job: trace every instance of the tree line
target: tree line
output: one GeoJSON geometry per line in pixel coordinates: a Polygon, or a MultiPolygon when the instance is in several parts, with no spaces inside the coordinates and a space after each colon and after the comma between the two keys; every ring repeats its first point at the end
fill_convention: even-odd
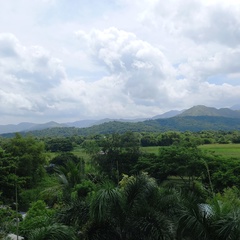
{"type": "Polygon", "coordinates": [[[165,133],[141,133],[127,132],[123,134],[98,134],[85,137],[78,135],[66,138],[35,138],[31,136],[24,137],[18,134],[9,139],[1,139],[0,156],[0,234],[4,237],[9,233],[13,233],[23,236],[27,239],[119,239],[139,240],[162,239],[182,240],[227,239],[240,239],[240,197],[239,158],[227,158],[199,149],[197,145],[220,142],[229,143],[239,141],[240,132],[204,131],[198,133],[169,131],[165,133]],[[141,146],[159,146],[159,150],[156,154],[148,153],[141,151],[141,146]],[[87,158],[74,154],[72,150],[77,147],[86,152],[87,158]],[[20,215],[19,211],[27,211],[26,218],[20,215]]]}

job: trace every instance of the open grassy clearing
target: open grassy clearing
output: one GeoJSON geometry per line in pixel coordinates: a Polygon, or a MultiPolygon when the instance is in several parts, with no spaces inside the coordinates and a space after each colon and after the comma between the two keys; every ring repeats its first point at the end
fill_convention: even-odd
{"type": "MultiPolygon", "coordinates": [[[[205,144],[207,145],[203,145],[199,146],[200,149],[210,151],[215,153],[216,154],[228,157],[240,158],[240,144],[205,144]]],[[[150,153],[158,154],[160,146],[151,146],[149,147],[141,147],[141,151],[143,152],[150,153]]]]}
{"type": "Polygon", "coordinates": [[[74,147],[73,151],[70,151],[77,156],[82,158],[86,160],[89,160],[90,158],[90,157],[86,152],[81,146],[78,146],[74,147]]]}
{"type": "Polygon", "coordinates": [[[222,155],[228,157],[240,158],[240,144],[209,144],[205,145],[202,145],[198,147],[203,150],[207,150],[215,153],[219,155],[222,155]]]}
{"type": "Polygon", "coordinates": [[[139,149],[143,152],[150,153],[158,154],[159,152],[159,150],[160,146],[149,146],[147,147],[142,147],[139,149]]]}
{"type": "MultiPolygon", "coordinates": [[[[207,145],[203,145],[199,146],[200,149],[210,151],[216,153],[214,154],[222,155],[228,157],[240,158],[240,144],[205,144],[207,145]]],[[[76,146],[72,152],[72,153],[79,157],[81,157],[85,159],[85,160],[89,160],[91,158],[90,157],[85,151],[82,147],[78,146],[77,147],[76,146]]],[[[158,154],[160,146],[151,146],[147,147],[142,147],[140,148],[142,152],[158,154]]],[[[49,155],[50,159],[51,159],[60,153],[49,153],[50,157],[49,155]]]]}

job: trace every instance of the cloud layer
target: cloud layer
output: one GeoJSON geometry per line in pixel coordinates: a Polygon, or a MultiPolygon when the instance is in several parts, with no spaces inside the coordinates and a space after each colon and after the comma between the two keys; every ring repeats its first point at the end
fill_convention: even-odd
{"type": "MultiPolygon", "coordinates": [[[[23,19],[18,28],[14,28],[13,20],[9,24],[9,31],[0,33],[0,112],[2,116],[1,124],[25,121],[41,122],[53,120],[61,122],[90,118],[123,118],[150,117],[172,109],[182,109],[201,104],[217,107],[229,107],[238,103],[240,94],[240,3],[236,1],[222,1],[184,0],[184,4],[176,0],[165,1],[155,0],[133,1],[115,0],[111,5],[105,8],[104,1],[99,6],[100,10],[90,11],[92,5],[88,3],[76,3],[73,13],[64,15],[65,1],[61,4],[57,1],[39,1],[37,5],[28,5],[28,11],[32,10],[28,20],[22,14],[21,9],[14,8],[14,1],[10,1],[0,13],[4,20],[7,13],[13,17],[12,8],[16,12],[16,16],[23,19]],[[35,26],[35,31],[30,27],[29,18],[35,26]],[[83,7],[85,13],[80,13],[77,9],[83,7]],[[38,38],[30,36],[37,33],[38,38]],[[30,32],[25,31],[26,25],[30,32]]],[[[23,6],[28,3],[22,0],[23,6]]]]}

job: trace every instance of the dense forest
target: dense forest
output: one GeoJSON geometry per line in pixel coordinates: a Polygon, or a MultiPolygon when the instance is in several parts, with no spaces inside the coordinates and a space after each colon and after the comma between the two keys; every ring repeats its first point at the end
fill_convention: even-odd
{"type": "MultiPolygon", "coordinates": [[[[240,125],[239,118],[229,117],[223,116],[187,116],[179,116],[168,118],[160,119],[151,119],[140,122],[132,122],[112,121],[106,122],[88,127],[81,128],[75,127],[54,126],[58,124],[53,122],[49,122],[53,127],[48,126],[48,127],[37,130],[29,130],[21,132],[21,135],[26,136],[30,134],[37,137],[61,137],[70,137],[76,135],[81,135],[86,136],[100,134],[107,134],[118,133],[122,134],[130,131],[133,132],[147,132],[151,133],[154,132],[179,131],[189,131],[193,132],[208,131],[214,130],[215,131],[231,131],[240,130],[240,125]]],[[[15,133],[6,133],[0,135],[6,137],[14,137],[15,133]]]]}
{"type": "Polygon", "coordinates": [[[67,137],[37,136],[16,134],[12,138],[0,138],[0,239],[7,239],[7,234],[12,233],[30,240],[56,239],[113,240],[164,240],[240,240],[240,164],[240,155],[228,156],[204,149],[202,146],[223,144],[228,145],[240,146],[240,131],[213,131],[207,130],[196,132],[187,131],[145,132],[132,132],[104,134],[74,135],[67,137]]]}

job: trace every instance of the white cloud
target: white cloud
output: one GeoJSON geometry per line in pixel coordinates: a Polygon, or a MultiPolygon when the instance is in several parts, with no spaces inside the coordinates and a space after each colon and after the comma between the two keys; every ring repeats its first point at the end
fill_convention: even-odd
{"type": "Polygon", "coordinates": [[[66,77],[64,70],[58,60],[50,56],[48,52],[41,47],[36,46],[26,47],[19,42],[16,37],[11,34],[0,34],[0,43],[1,47],[0,52],[0,76],[1,86],[0,111],[5,113],[10,112],[22,113],[31,112],[41,112],[46,106],[45,98],[49,90],[59,83],[63,79],[66,77]]]}
{"type": "Polygon", "coordinates": [[[161,51],[148,43],[137,38],[134,34],[114,28],[110,28],[102,31],[96,30],[91,31],[90,34],[81,32],[77,35],[83,36],[88,42],[88,44],[93,60],[106,67],[110,75],[118,77],[122,83],[122,93],[129,96],[135,101],[144,105],[149,103],[156,104],[161,99],[163,94],[166,98],[167,96],[165,86],[174,76],[174,69],[161,51]]]}
{"type": "Polygon", "coordinates": [[[238,1],[226,1],[222,0],[218,1],[198,0],[187,0],[181,1],[175,0],[163,1],[155,1],[147,6],[142,17],[142,22],[153,26],[151,27],[159,30],[163,29],[169,34],[175,37],[183,37],[191,39],[198,44],[214,42],[228,46],[235,46],[239,45],[240,29],[240,5],[238,1]]]}
{"type": "Polygon", "coordinates": [[[207,81],[208,77],[212,77],[220,75],[222,75],[226,76],[225,79],[226,84],[229,80],[228,75],[231,76],[235,75],[240,74],[240,48],[236,48],[234,49],[225,49],[222,51],[217,52],[213,55],[198,59],[193,59],[195,60],[190,59],[188,62],[180,64],[178,68],[179,72],[179,75],[184,75],[188,77],[189,78],[201,81],[207,81]]]}
{"type": "MultiPolygon", "coordinates": [[[[79,32],[78,35],[86,40],[91,54],[94,60],[106,68],[113,79],[118,78],[119,83],[119,89],[123,95],[128,97],[135,105],[143,108],[147,106],[153,112],[163,109],[167,106],[180,108],[184,106],[191,106],[194,104],[210,104],[219,105],[234,101],[238,98],[239,88],[233,87],[225,84],[221,85],[211,84],[207,83],[207,77],[221,73],[231,73],[238,68],[238,50],[233,51],[229,49],[225,58],[226,51],[221,53],[216,53],[215,60],[211,59],[189,59],[189,61],[179,65],[175,70],[164,54],[157,48],[146,42],[139,39],[131,33],[119,30],[115,28],[101,30],[94,30],[89,33],[79,32]],[[229,96],[229,88],[233,92],[229,96]],[[178,80],[177,75],[183,76],[178,80]]],[[[114,100],[112,97],[110,102],[118,100],[116,95],[114,100]]]]}
{"type": "Polygon", "coordinates": [[[0,109],[4,123],[15,114],[21,119],[37,120],[41,122],[51,120],[62,121],[66,118],[73,120],[88,118],[120,117],[124,118],[137,117],[149,117],[173,109],[182,109],[198,104],[220,107],[235,105],[239,100],[240,92],[239,73],[240,51],[239,45],[240,33],[240,4],[238,0],[176,0],[162,1],[158,0],[128,1],[124,0],[104,1],[75,1],[70,6],[67,0],[34,0],[30,2],[26,0],[15,1],[9,0],[0,8],[0,31],[8,33],[0,33],[0,109]]]}

